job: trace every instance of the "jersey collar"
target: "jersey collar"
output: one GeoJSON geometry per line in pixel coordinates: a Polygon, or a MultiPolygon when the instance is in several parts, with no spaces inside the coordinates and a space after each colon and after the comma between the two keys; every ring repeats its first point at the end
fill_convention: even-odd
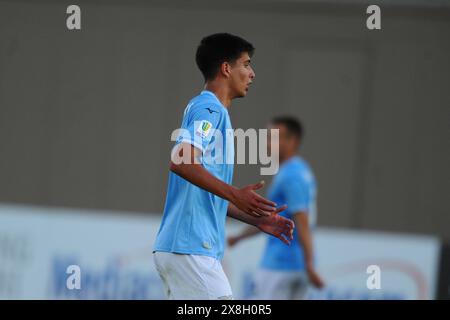
{"type": "Polygon", "coordinates": [[[208,90],[202,90],[200,94],[203,95],[209,95],[213,97],[217,102],[220,106],[221,106],[227,111],[228,111],[226,107],[224,106],[223,105],[214,93],[208,90]]]}

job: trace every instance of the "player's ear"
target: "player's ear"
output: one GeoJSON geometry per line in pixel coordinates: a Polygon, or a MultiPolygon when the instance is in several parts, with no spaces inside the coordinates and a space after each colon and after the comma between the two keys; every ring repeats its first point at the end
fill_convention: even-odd
{"type": "Polygon", "coordinates": [[[220,67],[220,72],[223,76],[227,78],[230,77],[231,71],[231,65],[227,62],[226,61],[222,63],[220,67]]]}

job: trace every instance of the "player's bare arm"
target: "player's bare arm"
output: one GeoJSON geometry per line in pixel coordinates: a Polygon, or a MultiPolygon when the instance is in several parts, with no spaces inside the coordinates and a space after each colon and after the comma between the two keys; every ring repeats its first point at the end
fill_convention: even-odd
{"type": "Polygon", "coordinates": [[[240,189],[228,184],[217,178],[206,170],[200,163],[201,150],[189,144],[182,143],[177,146],[174,154],[184,160],[179,163],[171,160],[170,166],[170,170],[195,185],[224,199],[232,203],[246,214],[257,217],[269,215],[276,210],[276,204],[257,194],[255,191],[262,188],[265,185],[262,182],[250,185],[240,189]],[[183,154],[183,150],[188,150],[185,148],[190,148],[190,157],[186,158],[183,154]]]}
{"type": "Polygon", "coordinates": [[[258,217],[253,217],[246,214],[240,210],[230,202],[227,213],[228,216],[248,224],[251,225],[247,228],[239,235],[235,238],[229,238],[229,244],[233,245],[238,241],[256,234],[261,231],[276,237],[286,244],[289,245],[293,238],[293,232],[295,225],[293,221],[279,215],[279,212],[285,211],[288,206],[284,205],[278,208],[268,216],[258,217]]]}
{"type": "Polygon", "coordinates": [[[324,282],[316,271],[313,264],[313,248],[311,232],[310,231],[308,214],[304,212],[298,212],[293,215],[294,222],[298,230],[298,240],[303,248],[304,258],[306,269],[310,282],[317,288],[321,288],[324,286],[324,282]]]}
{"type": "MultiPolygon", "coordinates": [[[[234,247],[237,243],[245,239],[253,236],[260,233],[261,231],[256,226],[250,225],[249,225],[240,233],[236,235],[227,237],[227,242],[230,247],[234,247]]],[[[231,216],[229,210],[228,212],[228,216],[231,216]]]]}

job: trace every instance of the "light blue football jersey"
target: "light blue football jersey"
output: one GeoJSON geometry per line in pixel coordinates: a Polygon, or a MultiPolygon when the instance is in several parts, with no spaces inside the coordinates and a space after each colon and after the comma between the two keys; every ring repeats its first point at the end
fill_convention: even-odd
{"type": "MultiPolygon", "coordinates": [[[[294,213],[304,212],[309,215],[310,226],[314,227],[316,220],[316,199],[317,189],[315,177],[308,163],[302,157],[296,156],[289,159],[281,165],[279,171],[273,180],[268,190],[268,198],[278,204],[287,204],[288,208],[279,215],[292,219],[294,213]]],[[[290,247],[278,239],[272,236],[267,236],[265,248],[260,265],[264,269],[275,270],[300,271],[305,269],[305,264],[302,247],[299,243],[298,238],[297,229],[295,229],[290,247]]]]}
{"type": "MultiPolygon", "coordinates": [[[[223,256],[225,244],[225,225],[228,205],[228,201],[198,187],[170,171],[165,206],[162,220],[153,250],[174,253],[203,255],[213,257],[220,260],[223,256]]],[[[201,150],[203,156],[201,162],[202,166],[217,178],[228,184],[232,183],[234,160],[234,138],[230,118],[227,110],[213,93],[205,90],[191,100],[185,109],[181,129],[176,144],[184,142],[189,143],[201,150]]]]}

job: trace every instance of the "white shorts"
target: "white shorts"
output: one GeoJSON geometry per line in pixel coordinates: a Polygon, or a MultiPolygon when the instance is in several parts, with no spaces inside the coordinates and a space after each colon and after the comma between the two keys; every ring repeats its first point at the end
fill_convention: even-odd
{"type": "Polygon", "coordinates": [[[303,300],[307,297],[309,282],[305,272],[289,271],[280,271],[260,269],[255,272],[254,278],[255,282],[254,294],[252,299],[259,300],[303,300]]]}
{"type": "Polygon", "coordinates": [[[153,254],[156,268],[163,283],[165,292],[168,299],[183,300],[203,300],[226,299],[232,299],[232,291],[228,280],[222,268],[220,261],[212,257],[197,255],[180,254],[164,252],[156,252],[153,254]]]}

